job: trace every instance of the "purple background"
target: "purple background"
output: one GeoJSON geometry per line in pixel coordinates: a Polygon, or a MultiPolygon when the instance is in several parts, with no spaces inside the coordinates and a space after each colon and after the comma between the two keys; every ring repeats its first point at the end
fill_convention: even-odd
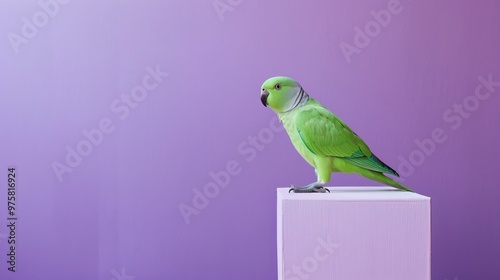
{"type": "MultiPolygon", "coordinates": [[[[388,0],[366,1],[228,1],[235,6],[219,16],[211,1],[72,1],[59,7],[59,11],[15,52],[8,33],[22,34],[23,17],[30,19],[43,8],[35,1],[2,1],[0,5],[0,166],[4,175],[11,164],[18,168],[17,273],[6,271],[6,182],[0,182],[0,279],[126,279],[129,274],[137,279],[275,279],[277,274],[276,251],[276,188],[315,181],[313,169],[294,151],[285,133],[268,129],[274,113],[259,102],[259,87],[266,78],[277,75],[290,75],[301,83],[305,90],[348,123],[385,162],[397,169],[413,154],[414,171],[406,170],[404,183],[418,192],[432,197],[432,279],[500,279],[500,247],[498,162],[500,86],[483,102],[473,98],[479,76],[500,80],[499,1],[400,1],[399,12],[348,63],[339,46],[343,42],[354,45],[355,27],[363,28],[374,19],[370,12],[387,8],[388,0]],[[115,127],[60,183],[51,165],[55,161],[65,164],[66,146],[74,148],[86,138],[81,131],[96,129],[103,118],[109,118],[115,127]],[[238,164],[238,174],[186,224],[178,206],[191,205],[195,191],[214,181],[209,173],[223,171],[228,163],[238,164]],[[122,95],[129,95],[155,65],[171,74],[122,120],[110,107],[122,95]],[[435,128],[442,129],[448,138],[422,159],[415,141],[430,138],[435,128]],[[454,121],[446,121],[442,115],[465,100],[475,106],[466,118],[449,111],[454,121]],[[257,146],[252,146],[249,138],[257,137],[257,146]]],[[[332,177],[331,185],[376,185],[358,176],[340,174],[332,177]]]]}

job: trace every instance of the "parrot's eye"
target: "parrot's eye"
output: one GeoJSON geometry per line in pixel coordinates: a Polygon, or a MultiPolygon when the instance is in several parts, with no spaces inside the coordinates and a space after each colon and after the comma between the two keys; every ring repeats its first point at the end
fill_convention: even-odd
{"type": "Polygon", "coordinates": [[[281,85],[280,84],[276,84],[275,87],[275,89],[279,90],[280,88],[281,90],[281,85]]]}

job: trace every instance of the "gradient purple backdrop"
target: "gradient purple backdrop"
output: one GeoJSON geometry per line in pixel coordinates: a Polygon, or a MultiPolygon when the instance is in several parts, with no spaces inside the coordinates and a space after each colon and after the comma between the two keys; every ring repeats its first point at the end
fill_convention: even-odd
{"type": "MultiPolygon", "coordinates": [[[[400,1],[399,12],[348,62],[339,45],[343,42],[354,45],[355,27],[363,28],[374,18],[370,11],[386,9],[390,0],[364,1],[235,1],[219,0],[230,9],[218,14],[212,1],[72,1],[60,7],[34,35],[18,45],[10,44],[11,32],[21,36],[25,17],[29,20],[43,9],[37,1],[1,1],[0,6],[0,173],[7,174],[7,166],[16,165],[18,173],[17,273],[7,272],[6,182],[0,182],[0,279],[127,279],[127,274],[138,279],[276,279],[276,188],[293,184],[304,184],[315,180],[313,169],[295,152],[285,132],[267,132],[274,113],[259,102],[259,87],[269,76],[284,75],[295,77],[310,94],[345,120],[370,146],[379,157],[395,168],[419,148],[414,141],[431,137],[433,129],[442,128],[447,137],[413,172],[408,172],[404,183],[418,192],[432,197],[432,279],[500,279],[500,226],[498,220],[500,191],[497,179],[500,106],[500,86],[484,101],[473,102],[479,76],[500,80],[499,1],[400,1]],[[81,131],[96,129],[103,118],[110,118],[114,128],[60,183],[51,166],[54,161],[65,163],[66,145],[74,148],[86,138],[81,131]],[[239,170],[199,214],[191,216],[188,226],[178,208],[182,204],[191,205],[195,191],[214,181],[209,172],[220,172],[231,161],[238,163],[239,170]],[[113,102],[143,83],[147,66],[171,73],[123,118],[111,109],[113,102]],[[453,112],[454,122],[444,120],[443,113],[466,100],[476,107],[454,130],[459,114],[453,112]],[[250,138],[260,135],[268,141],[250,158],[250,138]]],[[[334,174],[330,185],[374,185],[361,177],[334,174]]]]}

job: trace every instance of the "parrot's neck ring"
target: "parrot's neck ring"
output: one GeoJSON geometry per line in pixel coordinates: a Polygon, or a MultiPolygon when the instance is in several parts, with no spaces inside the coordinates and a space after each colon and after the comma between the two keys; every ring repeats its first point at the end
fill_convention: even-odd
{"type": "Polygon", "coordinates": [[[301,86],[299,93],[298,93],[294,102],[291,107],[287,110],[280,113],[286,113],[296,108],[297,107],[301,106],[306,103],[309,99],[309,95],[304,91],[302,87],[301,86]]]}

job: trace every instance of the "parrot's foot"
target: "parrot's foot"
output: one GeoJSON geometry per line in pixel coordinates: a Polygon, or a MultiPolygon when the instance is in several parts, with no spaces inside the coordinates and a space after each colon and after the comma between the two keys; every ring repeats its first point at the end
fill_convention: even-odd
{"type": "Polygon", "coordinates": [[[326,188],[324,188],[322,183],[317,182],[304,186],[294,186],[292,185],[289,191],[289,192],[300,193],[322,193],[331,192],[326,188]]]}

